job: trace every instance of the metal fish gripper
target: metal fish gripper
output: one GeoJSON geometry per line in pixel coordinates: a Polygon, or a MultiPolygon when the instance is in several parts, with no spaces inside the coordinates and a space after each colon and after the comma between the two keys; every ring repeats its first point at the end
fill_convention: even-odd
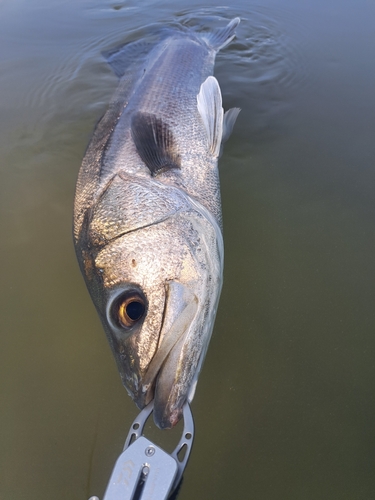
{"type": "MultiPolygon", "coordinates": [[[[132,424],[125,442],[123,451],[117,460],[107,487],[103,500],[166,500],[178,486],[182,478],[183,473],[188,461],[193,442],[194,432],[194,421],[188,401],[184,405],[183,410],[184,426],[183,433],[174,451],[170,455],[143,435],[144,428],[147,420],[153,410],[153,401],[141,411],[132,424]]],[[[95,495],[88,500],[100,500],[95,495]]]]}

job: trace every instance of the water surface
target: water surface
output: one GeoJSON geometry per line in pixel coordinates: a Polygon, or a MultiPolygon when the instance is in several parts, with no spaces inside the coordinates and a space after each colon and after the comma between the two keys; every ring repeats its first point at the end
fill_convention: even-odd
{"type": "Polygon", "coordinates": [[[225,282],[214,333],[192,407],[196,423],[196,440],[179,498],[268,500],[371,499],[375,497],[374,405],[375,309],[374,237],[375,125],[375,7],[369,0],[254,2],[235,0],[228,7],[202,2],[73,0],[2,0],[0,7],[0,135],[1,325],[0,498],[16,500],[85,499],[96,493],[101,499],[113,465],[137,411],[122,386],[104,334],[76,264],[71,237],[72,208],[76,175],[93,127],[105,109],[117,82],[102,58],[101,51],[146,35],[159,26],[182,23],[200,30],[221,25],[234,16],[242,17],[237,39],[218,56],[215,74],[221,85],[225,109],[236,105],[243,109],[220,162],[225,236],[225,282]]]}

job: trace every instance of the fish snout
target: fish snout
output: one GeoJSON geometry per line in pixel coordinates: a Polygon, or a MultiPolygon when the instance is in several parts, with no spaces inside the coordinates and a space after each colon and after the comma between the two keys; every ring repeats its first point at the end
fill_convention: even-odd
{"type": "Polygon", "coordinates": [[[198,298],[190,288],[178,282],[172,281],[167,283],[167,295],[164,319],[160,335],[159,345],[142,381],[142,392],[138,396],[137,401],[138,406],[148,404],[154,397],[154,420],[157,426],[162,429],[174,427],[182,416],[182,409],[190,389],[190,384],[195,363],[191,363],[191,350],[189,344],[194,336],[195,320],[198,309],[198,298]]]}

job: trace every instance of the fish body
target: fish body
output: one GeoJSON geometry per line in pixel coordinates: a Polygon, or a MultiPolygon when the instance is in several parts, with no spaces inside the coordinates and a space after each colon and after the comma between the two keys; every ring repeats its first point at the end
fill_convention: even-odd
{"type": "Polygon", "coordinates": [[[124,385],[140,409],[154,398],[154,420],[159,427],[167,428],[176,424],[181,417],[184,401],[193,398],[196,383],[211,335],[222,285],[223,249],[220,192],[217,164],[221,143],[229,135],[239,111],[235,108],[223,114],[220,89],[212,74],[216,52],[231,41],[239,21],[236,17],[227,27],[205,35],[188,32],[173,32],[157,43],[135,42],[117,51],[107,53],[108,61],[121,81],[106,113],[98,124],[84,158],[77,181],[74,212],[74,240],[78,260],[88,288],[103,324],[124,385]]]}

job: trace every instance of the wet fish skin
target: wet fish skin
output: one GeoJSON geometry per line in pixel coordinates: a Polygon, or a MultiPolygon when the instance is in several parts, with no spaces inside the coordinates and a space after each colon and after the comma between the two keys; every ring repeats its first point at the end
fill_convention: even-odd
{"type": "Polygon", "coordinates": [[[222,135],[227,136],[239,111],[230,112],[223,119],[220,89],[212,74],[216,52],[233,38],[239,19],[235,18],[226,28],[204,35],[187,32],[175,32],[152,47],[139,43],[109,55],[109,61],[121,81],[107,112],[97,126],[84,158],[77,181],[74,214],[74,238],[77,257],[88,288],[103,324],[125,387],[140,409],[154,397],[155,401],[154,420],[159,427],[167,428],[176,424],[181,417],[183,403],[193,398],[196,383],[212,331],[222,283],[223,251],[220,193],[217,161],[222,135]],[[129,303],[137,311],[143,311],[139,318],[120,321],[121,313],[127,314],[129,303]]]}

